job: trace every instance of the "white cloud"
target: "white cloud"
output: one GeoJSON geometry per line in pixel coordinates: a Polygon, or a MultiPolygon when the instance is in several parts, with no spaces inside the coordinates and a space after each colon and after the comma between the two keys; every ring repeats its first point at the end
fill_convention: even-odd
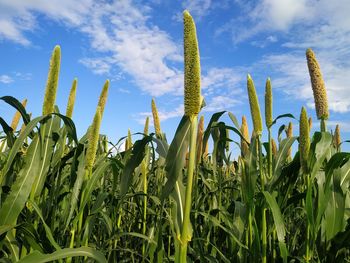
{"type": "Polygon", "coordinates": [[[82,59],[82,63],[92,68],[97,73],[108,73],[113,66],[117,66],[124,72],[132,76],[136,84],[143,91],[153,96],[157,96],[169,93],[178,94],[181,90],[183,83],[182,73],[174,65],[182,60],[181,49],[171,38],[167,33],[161,30],[156,26],[148,24],[148,18],[147,14],[149,11],[146,6],[141,7],[133,5],[131,1],[116,1],[113,3],[96,7],[88,23],[81,26],[81,30],[90,36],[92,48],[100,52],[102,56],[98,58],[86,58],[82,59]],[[107,52],[107,56],[102,55],[107,52]]]}
{"type": "MultiPolygon", "coordinates": [[[[151,23],[149,18],[152,11],[147,5],[141,5],[129,0],[106,2],[96,2],[88,0],[81,1],[76,6],[71,1],[65,0],[49,2],[42,0],[29,0],[24,3],[19,0],[15,0],[8,3],[0,2],[0,8],[4,8],[0,12],[0,18],[10,23],[16,33],[0,29],[4,37],[24,45],[29,44],[30,40],[25,37],[25,32],[37,30],[37,14],[44,14],[47,19],[53,19],[70,27],[75,28],[87,35],[90,40],[94,56],[81,58],[79,62],[92,70],[95,74],[106,75],[113,80],[117,76],[117,80],[121,78],[120,73],[125,73],[132,77],[132,81],[144,92],[153,96],[160,96],[166,94],[183,95],[183,73],[180,69],[183,62],[182,49],[181,45],[173,40],[170,35],[151,23]]],[[[229,68],[209,68],[202,78],[203,95],[222,94],[223,90],[229,90],[229,94],[237,92],[236,84],[240,81],[239,72],[229,68]]],[[[212,8],[218,7],[209,0],[186,1],[184,4],[197,16],[204,16],[212,8]]]]}
{"type": "Polygon", "coordinates": [[[80,63],[89,68],[96,74],[100,75],[109,74],[111,69],[111,65],[110,60],[109,62],[107,58],[84,58],[79,60],[80,63]]]}
{"type": "Polygon", "coordinates": [[[8,84],[14,81],[10,76],[6,75],[0,75],[0,82],[6,84],[8,84]]]}
{"type": "Polygon", "coordinates": [[[243,75],[243,70],[230,68],[217,68],[209,68],[209,70],[202,75],[201,86],[204,97],[208,97],[212,95],[219,95],[226,94],[227,96],[238,95],[242,95],[243,91],[240,84],[243,79],[244,73],[243,75]]]}
{"type": "Polygon", "coordinates": [[[16,79],[28,81],[29,80],[31,80],[32,76],[32,74],[30,73],[23,73],[15,71],[14,73],[13,71],[13,73],[16,78],[16,79]]]}
{"type": "MultiPolygon", "coordinates": [[[[165,121],[172,118],[179,117],[183,116],[184,112],[184,105],[182,104],[178,106],[173,110],[169,111],[162,109],[158,109],[158,114],[160,121],[165,121]]],[[[141,112],[134,116],[136,121],[140,124],[144,124],[145,120],[146,117],[150,117],[150,123],[151,127],[153,125],[153,121],[152,112],[141,112]]]]}
{"type": "Polygon", "coordinates": [[[254,4],[246,2],[237,1],[242,10],[242,14],[239,18],[234,18],[216,31],[218,35],[225,32],[231,32],[233,42],[237,44],[254,37],[262,33],[272,32],[276,31],[286,33],[289,38],[300,38],[309,37],[324,30],[328,31],[327,35],[331,36],[332,32],[348,32],[350,29],[350,17],[346,14],[350,14],[350,2],[347,0],[300,0],[296,1],[292,0],[260,0],[254,4]]]}
{"type": "Polygon", "coordinates": [[[254,19],[261,19],[261,23],[273,29],[280,30],[285,30],[289,28],[296,20],[301,19],[307,19],[308,16],[310,16],[310,10],[308,10],[307,1],[305,0],[297,0],[299,1],[291,0],[264,0],[254,9],[252,14],[254,19]]]}
{"type": "Polygon", "coordinates": [[[350,43],[350,0],[301,0],[297,1],[289,0],[261,0],[254,4],[236,0],[243,10],[241,17],[232,20],[217,31],[217,34],[230,31],[234,45],[252,38],[250,44],[262,48],[275,41],[273,37],[269,44],[268,37],[277,34],[283,50],[283,54],[267,54],[255,65],[264,68],[266,72],[274,73],[273,85],[280,88],[295,99],[305,101],[310,108],[314,107],[313,97],[305,56],[305,50],[309,47],[313,48],[319,61],[327,89],[330,110],[337,112],[350,112],[350,103],[348,99],[350,75],[350,52],[348,48],[350,43]]]}
{"type": "Polygon", "coordinates": [[[92,1],[90,0],[75,1],[65,0],[52,0],[48,1],[44,0],[29,0],[27,1],[15,0],[9,1],[0,1],[0,38],[8,39],[23,45],[27,45],[31,44],[30,40],[25,36],[25,32],[32,31],[38,27],[36,19],[36,14],[38,13],[46,15],[48,19],[52,19],[66,23],[68,25],[80,25],[86,17],[85,17],[92,5],[92,1]]]}
{"type": "Polygon", "coordinates": [[[47,19],[53,19],[68,26],[76,28],[90,37],[92,49],[99,52],[100,56],[82,58],[79,62],[89,67],[97,74],[108,74],[113,66],[119,68],[133,77],[134,81],[144,92],[157,96],[167,93],[180,94],[183,83],[182,72],[176,68],[176,63],[182,62],[182,48],[172,40],[168,34],[149,22],[149,16],[150,8],[145,5],[138,5],[129,0],[106,2],[96,2],[89,0],[78,1],[60,0],[47,1],[43,0],[29,0],[24,2],[19,0],[0,2],[0,37],[5,38],[23,45],[30,45],[30,40],[25,37],[25,32],[34,30],[38,27],[36,14],[44,14],[47,19]]]}
{"type": "MultiPolygon", "coordinates": [[[[212,1],[210,0],[185,0],[187,1],[183,1],[182,6],[185,9],[189,10],[192,16],[196,17],[199,20],[206,15],[207,15],[212,5],[212,1]]],[[[178,20],[182,21],[182,16],[179,14],[177,17],[178,20]]]]}
{"type": "Polygon", "coordinates": [[[272,35],[269,36],[262,40],[256,40],[251,42],[251,45],[261,48],[264,48],[273,43],[275,43],[279,40],[278,39],[276,36],[272,35]]]}
{"type": "Polygon", "coordinates": [[[129,89],[119,88],[118,91],[122,93],[129,94],[131,93],[129,89]]]}
{"type": "Polygon", "coordinates": [[[215,112],[224,110],[228,110],[233,107],[239,105],[243,103],[241,100],[238,100],[228,96],[224,96],[220,95],[222,96],[216,96],[212,98],[211,99],[203,109],[203,112],[215,112]]]}
{"type": "MultiPolygon", "coordinates": [[[[212,13],[216,9],[227,9],[229,8],[231,3],[229,2],[232,0],[222,0],[218,1],[206,0],[185,0],[183,1],[182,2],[182,6],[183,10],[188,10],[197,22],[201,21],[203,17],[207,16],[212,13]]],[[[178,22],[182,22],[182,12],[181,14],[180,12],[175,14],[172,18],[176,21],[178,22]]]]}

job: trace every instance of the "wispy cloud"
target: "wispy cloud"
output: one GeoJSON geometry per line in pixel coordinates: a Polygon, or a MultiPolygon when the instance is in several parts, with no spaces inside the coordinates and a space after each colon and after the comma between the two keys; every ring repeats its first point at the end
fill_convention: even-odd
{"type": "Polygon", "coordinates": [[[309,2],[314,0],[302,0],[298,1],[288,0],[263,0],[255,2],[249,2],[240,0],[236,0],[236,3],[242,11],[241,16],[233,18],[221,27],[216,30],[216,35],[228,32],[232,35],[232,40],[236,45],[259,34],[264,32],[285,31],[289,30],[291,26],[308,21],[313,15],[313,9],[309,8],[309,2]]]}
{"type": "Polygon", "coordinates": [[[246,1],[236,0],[243,12],[241,16],[233,19],[218,30],[217,34],[230,33],[233,43],[237,45],[249,40],[252,45],[263,48],[277,41],[268,37],[279,33],[279,43],[283,49],[283,53],[266,54],[261,60],[254,63],[259,67],[267,68],[275,78],[273,79],[274,87],[278,87],[293,98],[306,102],[309,107],[314,107],[313,97],[305,57],[305,50],[310,47],[314,49],[321,66],[327,89],[330,109],[335,112],[350,112],[350,103],[347,97],[349,90],[347,84],[350,80],[350,51],[346,47],[350,46],[350,17],[346,14],[350,13],[350,2],[346,0],[336,0],[332,1],[322,0],[302,0],[298,1],[288,0],[264,0],[252,3],[246,3],[246,1]]]}
{"type": "Polygon", "coordinates": [[[0,75],[0,82],[6,84],[8,84],[14,81],[10,76],[6,75],[0,75]]]}
{"type": "MultiPolygon", "coordinates": [[[[191,15],[195,17],[197,21],[200,21],[202,17],[206,16],[209,12],[213,5],[211,0],[186,0],[182,2],[182,8],[190,11],[191,15]]],[[[176,13],[173,17],[174,20],[178,21],[182,21],[182,13],[176,13]]]]}
{"type": "Polygon", "coordinates": [[[39,27],[36,16],[38,13],[46,15],[48,18],[63,22],[69,25],[81,25],[86,18],[85,15],[88,14],[92,4],[91,0],[74,1],[66,0],[54,0],[50,1],[40,0],[30,0],[26,1],[15,0],[11,1],[0,1],[0,39],[5,38],[23,45],[30,45],[31,41],[26,36],[26,32],[31,32],[39,27]]]}
{"type": "MultiPolygon", "coordinates": [[[[166,94],[183,95],[183,75],[182,66],[183,60],[181,43],[176,42],[167,32],[162,30],[152,23],[150,18],[153,10],[149,6],[138,4],[131,0],[104,2],[97,2],[86,0],[74,6],[69,0],[62,0],[59,5],[57,0],[50,4],[42,0],[30,0],[24,4],[19,1],[14,1],[10,3],[1,3],[0,7],[5,8],[9,12],[2,12],[0,16],[17,30],[17,37],[11,37],[6,28],[1,31],[3,37],[23,45],[29,45],[30,41],[26,36],[26,32],[35,30],[39,27],[37,18],[37,14],[43,14],[49,19],[53,19],[69,27],[74,28],[87,35],[90,41],[93,56],[81,58],[79,62],[90,69],[96,74],[112,77],[121,72],[130,76],[132,81],[144,92],[153,96],[160,96],[166,94]],[[28,26],[22,27],[18,17],[22,17],[22,22],[28,26]],[[58,8],[54,8],[56,3],[58,8]]],[[[222,94],[232,95],[243,93],[238,84],[241,80],[239,71],[229,68],[209,68],[203,73],[202,82],[203,94],[208,97],[215,96],[208,99],[207,111],[234,105],[236,101],[226,98],[222,94]]],[[[188,8],[198,19],[208,14],[211,8],[224,7],[213,3],[209,0],[185,1],[183,7],[188,8]]],[[[167,111],[160,111],[160,117],[163,121],[170,118],[181,116],[183,112],[183,106],[179,105],[175,110],[167,111]]],[[[145,116],[150,113],[141,113],[140,116],[145,116]]]]}
{"type": "MultiPolygon", "coordinates": [[[[169,119],[183,116],[184,112],[184,105],[182,104],[178,106],[173,110],[170,110],[170,111],[162,109],[163,108],[158,109],[158,114],[160,121],[165,121],[169,119]]],[[[150,123],[151,127],[153,124],[153,122],[152,112],[140,112],[134,116],[134,119],[140,124],[144,124],[145,120],[146,117],[150,117],[150,118],[152,121],[150,123]]]]}
{"type": "Polygon", "coordinates": [[[207,96],[214,94],[221,94],[225,93],[228,96],[235,94],[239,94],[243,93],[242,87],[241,89],[239,85],[241,83],[243,75],[243,70],[231,68],[220,68],[214,67],[209,69],[202,74],[201,84],[204,95],[207,96]]]}
{"type": "MultiPolygon", "coordinates": [[[[230,7],[230,0],[222,0],[218,1],[206,0],[184,0],[186,1],[182,1],[182,8],[190,11],[191,15],[194,17],[197,22],[201,22],[202,18],[207,16],[211,14],[213,10],[218,9],[226,9],[230,7]]],[[[179,22],[182,21],[182,13],[179,12],[179,13],[174,14],[173,19],[179,22]]]]}
{"type": "Polygon", "coordinates": [[[99,75],[109,74],[111,70],[111,63],[110,59],[106,58],[84,58],[79,60],[80,63],[89,68],[96,74],[99,75]]]}
{"type": "Polygon", "coordinates": [[[273,43],[275,43],[279,40],[278,39],[277,37],[273,35],[270,35],[264,39],[260,40],[255,40],[251,42],[251,45],[261,48],[264,48],[273,43]]]}
{"type": "Polygon", "coordinates": [[[203,108],[203,112],[214,112],[219,111],[232,109],[235,106],[241,105],[243,102],[243,101],[235,99],[236,98],[220,95],[218,96],[216,96],[210,99],[206,106],[203,108]]]}
{"type": "Polygon", "coordinates": [[[122,93],[129,94],[131,93],[129,89],[121,88],[119,88],[118,91],[122,93]]]}
{"type": "Polygon", "coordinates": [[[92,51],[97,52],[97,56],[81,58],[80,62],[98,74],[109,74],[112,67],[118,67],[132,77],[137,85],[145,92],[155,96],[171,93],[179,93],[183,83],[182,73],[175,64],[182,61],[182,52],[180,47],[168,34],[149,22],[149,16],[150,8],[145,5],[138,5],[129,0],[109,2],[97,2],[86,0],[77,3],[66,0],[59,1],[57,0],[48,2],[43,0],[35,1],[9,1],[5,3],[0,2],[0,25],[5,24],[7,26],[0,26],[0,34],[2,38],[8,39],[23,45],[30,45],[30,40],[25,37],[25,32],[34,30],[38,28],[36,14],[44,14],[49,18],[63,23],[68,26],[73,27],[88,35],[91,41],[92,51]]]}

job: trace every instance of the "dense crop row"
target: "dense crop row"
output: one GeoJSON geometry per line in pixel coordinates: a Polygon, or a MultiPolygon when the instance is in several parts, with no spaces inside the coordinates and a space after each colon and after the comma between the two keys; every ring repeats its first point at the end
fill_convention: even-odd
{"type": "Polygon", "coordinates": [[[99,262],[331,262],[350,262],[350,205],[349,192],[350,170],[350,153],[342,152],[338,125],[333,135],[327,129],[328,110],[326,92],[319,66],[312,50],[306,52],[320,130],[310,135],[311,120],[303,107],[298,121],[290,113],[273,118],[271,81],[267,79],[265,98],[265,126],[262,121],[260,109],[252,78],[248,75],[247,85],[253,128],[251,137],[244,115],[240,125],[233,113],[219,112],[213,114],[205,129],[203,117],[197,118],[203,104],[200,88],[200,67],[195,25],[189,13],[184,11],[185,111],[170,146],[161,130],[155,101],[151,100],[155,133],[149,133],[147,117],[144,132],[132,135],[130,132],[116,144],[109,142],[106,136],[100,134],[100,127],[108,94],[109,80],[103,87],[92,123],[85,135],[78,140],[72,117],[78,80],[73,82],[65,115],[60,114],[55,102],[60,65],[60,47],[55,47],[51,59],[42,115],[32,119],[25,109],[26,101],[22,103],[9,96],[0,98],[18,111],[10,126],[0,117],[3,130],[0,144],[0,262],[46,262],[54,260],[70,262],[79,262],[93,259],[99,262]],[[299,123],[299,131],[294,136],[292,122],[276,128],[276,123],[289,119],[299,123]],[[231,157],[230,146],[236,142],[242,150],[240,156],[231,157]],[[232,123],[223,123],[220,118],[227,113],[232,123]],[[299,150],[292,156],[291,147],[295,143],[299,150]],[[278,129],[278,137],[274,140],[271,135],[274,129],[278,129]],[[212,152],[208,153],[208,140],[213,142],[212,152]],[[261,135],[266,132],[268,140],[264,142],[261,135]],[[17,129],[21,117],[24,125],[17,129]],[[125,150],[118,147],[125,141],[125,150]]]}

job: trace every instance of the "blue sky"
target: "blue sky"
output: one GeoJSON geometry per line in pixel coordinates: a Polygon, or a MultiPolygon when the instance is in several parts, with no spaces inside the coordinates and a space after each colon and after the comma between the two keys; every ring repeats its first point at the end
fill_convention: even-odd
{"type": "MultiPolygon", "coordinates": [[[[100,91],[106,78],[112,80],[101,130],[113,143],[126,134],[129,127],[133,133],[142,131],[145,117],[151,115],[151,98],[155,98],[160,114],[162,128],[170,142],[183,111],[183,37],[182,10],[188,9],[196,21],[202,68],[202,91],[207,105],[202,112],[207,122],[214,112],[225,110],[232,112],[240,120],[243,114],[250,118],[250,114],[246,90],[246,75],[250,73],[255,82],[263,114],[265,79],[271,77],[274,99],[274,115],[291,113],[298,117],[302,106],[307,105],[308,114],[314,118],[314,128],[318,129],[305,56],[305,48],[312,47],[320,63],[327,89],[330,109],[329,128],[334,129],[335,124],[340,123],[343,139],[350,139],[350,86],[350,0],[266,0],[254,1],[232,0],[188,0],[184,1],[158,0],[143,1],[121,0],[98,1],[86,0],[77,1],[67,0],[0,0],[0,84],[1,94],[14,96],[20,100],[28,98],[27,110],[35,116],[40,116],[50,56],[53,48],[57,44],[61,45],[62,52],[61,69],[57,100],[61,112],[65,112],[68,95],[73,79],[78,78],[77,98],[73,118],[80,136],[84,133],[92,120],[100,91]]],[[[14,112],[9,106],[0,103],[1,114],[10,122],[14,112]]],[[[284,123],[289,120],[278,121],[275,131],[284,123]]],[[[297,122],[294,121],[296,134],[298,129],[297,122]]],[[[229,124],[231,120],[224,118],[229,124]]]]}

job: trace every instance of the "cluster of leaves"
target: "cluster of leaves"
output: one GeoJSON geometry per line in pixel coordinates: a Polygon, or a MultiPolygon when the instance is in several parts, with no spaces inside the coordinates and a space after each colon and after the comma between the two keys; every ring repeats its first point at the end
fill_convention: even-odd
{"type": "MultiPolygon", "coordinates": [[[[21,112],[26,127],[19,132],[13,132],[2,119],[4,135],[0,143],[5,144],[1,153],[0,253],[2,258],[15,262],[43,262],[64,258],[70,261],[91,257],[101,262],[106,261],[173,261],[178,240],[178,233],[181,228],[184,199],[184,183],[186,179],[186,154],[188,149],[190,120],[185,115],[180,123],[170,147],[164,138],[158,138],[154,135],[138,134],[140,138],[127,150],[118,149],[124,137],[115,145],[107,141],[106,136],[100,135],[96,157],[91,176],[87,177],[84,168],[88,138],[87,134],[78,141],[73,121],[58,112],[30,120],[25,110],[14,97],[0,98],[21,112]]],[[[249,144],[249,151],[233,161],[226,142],[234,143],[227,135],[226,129],[233,131],[239,140],[243,137],[236,119],[230,112],[233,127],[219,121],[226,112],[220,112],[213,115],[202,137],[204,146],[212,136],[214,146],[212,154],[205,154],[205,145],[196,166],[191,217],[193,237],[188,249],[188,258],[193,261],[228,262],[236,261],[245,262],[260,261],[262,247],[260,238],[262,226],[261,218],[262,210],[266,208],[267,238],[267,261],[305,261],[306,242],[310,242],[311,260],[323,262],[347,262],[350,250],[349,207],[350,154],[342,152],[333,145],[333,136],[328,132],[317,132],[313,135],[308,158],[309,174],[305,174],[300,167],[299,151],[292,159],[288,154],[288,150],[298,137],[283,138],[284,125],[280,127],[278,151],[273,154],[273,175],[266,179],[263,191],[261,185],[260,174],[267,169],[267,151],[262,151],[262,166],[257,162],[259,155],[257,138],[253,137],[249,144]],[[308,238],[308,224],[310,229],[308,238]]]]}

